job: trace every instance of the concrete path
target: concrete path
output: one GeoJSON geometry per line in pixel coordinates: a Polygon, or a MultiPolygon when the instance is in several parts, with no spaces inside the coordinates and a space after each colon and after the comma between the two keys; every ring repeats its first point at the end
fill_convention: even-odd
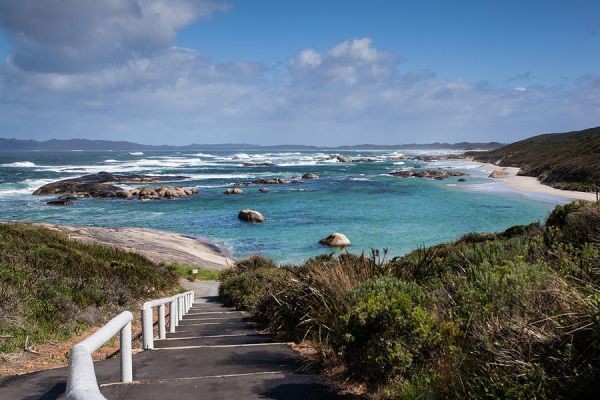
{"type": "MultiPolygon", "coordinates": [[[[197,399],[205,400],[228,399],[285,399],[289,400],[338,399],[319,379],[317,375],[302,372],[302,364],[299,358],[286,344],[274,342],[270,336],[256,332],[240,312],[225,307],[216,301],[216,297],[207,296],[197,301],[178,327],[176,333],[168,335],[167,339],[155,341],[155,350],[145,351],[133,356],[134,382],[129,384],[118,383],[119,359],[113,359],[94,363],[101,391],[107,399],[197,399]]],[[[65,367],[13,377],[0,379],[0,399],[57,399],[64,395],[66,372],[65,367]]],[[[205,283],[190,285],[197,286],[199,294],[214,294],[215,287],[205,283]]]]}

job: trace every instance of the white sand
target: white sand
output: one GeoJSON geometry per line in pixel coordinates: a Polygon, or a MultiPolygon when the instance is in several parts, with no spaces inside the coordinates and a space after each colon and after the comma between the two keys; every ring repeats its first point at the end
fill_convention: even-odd
{"type": "Polygon", "coordinates": [[[96,243],[116,247],[124,250],[141,254],[155,262],[173,262],[207,268],[220,270],[233,265],[233,261],[228,257],[226,252],[209,242],[175,233],[156,230],[137,228],[76,227],[41,223],[34,224],[52,229],[59,230],[68,234],[71,239],[89,243],[96,243]]]}
{"type": "Polygon", "coordinates": [[[521,176],[517,175],[520,169],[516,167],[501,167],[493,164],[483,163],[472,161],[473,163],[491,171],[501,171],[505,176],[496,179],[501,180],[511,189],[525,193],[535,193],[571,200],[581,200],[596,201],[596,194],[594,193],[557,189],[543,184],[535,177],[521,176]]]}

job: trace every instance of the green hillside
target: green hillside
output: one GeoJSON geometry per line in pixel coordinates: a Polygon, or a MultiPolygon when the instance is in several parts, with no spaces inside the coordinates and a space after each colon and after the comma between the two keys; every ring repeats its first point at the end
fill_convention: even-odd
{"type": "Polygon", "coordinates": [[[556,188],[563,189],[586,191],[595,191],[596,187],[600,185],[600,126],[586,130],[561,133],[544,134],[527,139],[487,152],[472,152],[466,154],[473,156],[476,161],[493,163],[502,166],[513,166],[520,167],[522,175],[537,177],[541,182],[556,188]]]}
{"type": "Polygon", "coordinates": [[[131,307],[144,299],[161,297],[163,293],[171,293],[179,289],[177,273],[171,268],[157,265],[142,256],[101,245],[85,244],[71,240],[63,233],[27,224],[0,223],[0,352],[8,352],[23,348],[26,338],[31,346],[55,339],[66,339],[104,321],[118,312],[131,307]]]}

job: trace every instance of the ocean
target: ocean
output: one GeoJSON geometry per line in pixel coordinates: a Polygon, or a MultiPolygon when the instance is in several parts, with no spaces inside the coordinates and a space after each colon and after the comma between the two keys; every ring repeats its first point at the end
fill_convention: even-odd
{"type": "Polygon", "coordinates": [[[397,256],[423,245],[430,245],[459,238],[463,233],[499,231],[514,225],[543,221],[556,204],[565,203],[564,199],[521,193],[507,188],[501,181],[488,178],[490,170],[464,160],[424,161],[397,159],[401,156],[446,154],[446,151],[350,151],[342,153],[349,157],[375,157],[376,162],[340,163],[333,157],[334,151],[325,149],[315,152],[158,152],[75,151],[55,152],[28,151],[0,152],[0,219],[37,221],[61,224],[114,227],[125,226],[161,229],[207,239],[226,249],[236,258],[259,252],[282,263],[297,263],[309,257],[333,251],[318,244],[318,240],[335,231],[345,233],[353,243],[349,251],[358,253],[372,249],[388,249],[389,256],[397,256]],[[45,203],[56,196],[32,196],[32,191],[49,182],[101,171],[161,175],[184,175],[190,179],[168,185],[197,186],[201,195],[172,200],[147,201],[111,199],[79,199],[71,206],[50,206],[45,203]],[[258,193],[258,186],[243,187],[246,194],[238,196],[222,194],[224,190],[237,182],[260,178],[299,176],[307,172],[317,173],[321,179],[269,187],[269,194],[258,193]],[[448,168],[468,173],[463,184],[455,177],[439,181],[415,178],[400,178],[388,175],[391,171],[448,168]],[[238,211],[247,208],[258,210],[268,219],[262,224],[249,224],[237,220],[238,211]],[[272,162],[273,166],[245,167],[243,162],[272,162]]]}

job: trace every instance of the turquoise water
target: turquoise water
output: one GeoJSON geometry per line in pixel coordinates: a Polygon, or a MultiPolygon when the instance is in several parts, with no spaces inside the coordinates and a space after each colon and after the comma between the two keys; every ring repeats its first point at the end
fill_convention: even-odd
{"type": "MultiPolygon", "coordinates": [[[[249,153],[147,152],[143,154],[124,152],[0,152],[0,219],[38,221],[74,225],[107,226],[131,226],[167,230],[207,238],[227,248],[237,257],[260,252],[282,262],[295,262],[330,250],[319,246],[318,240],[335,231],[345,233],[353,243],[352,251],[388,248],[391,255],[399,255],[417,247],[455,239],[469,231],[498,231],[513,225],[542,220],[560,199],[545,197],[532,197],[507,189],[501,182],[488,179],[489,170],[463,161],[424,162],[392,160],[399,152],[349,152],[344,154],[353,157],[361,156],[376,157],[381,161],[370,163],[338,163],[328,157],[333,153],[324,149],[320,152],[276,153],[249,153]],[[135,200],[83,199],[68,207],[53,207],[45,204],[51,197],[32,196],[31,192],[39,186],[55,180],[104,170],[111,172],[185,175],[191,178],[179,184],[199,187],[201,195],[182,199],[142,202],[135,200]],[[235,182],[261,177],[288,177],[301,175],[307,172],[317,173],[321,178],[294,185],[271,186],[268,194],[257,193],[258,187],[248,187],[244,196],[226,196],[223,190],[235,182]],[[441,181],[397,178],[386,174],[392,171],[414,168],[439,168],[453,168],[469,173],[466,183],[458,183],[456,177],[441,181]],[[245,207],[261,211],[268,220],[262,224],[249,224],[238,221],[237,212],[245,207]],[[267,167],[242,167],[244,161],[270,161],[276,165],[267,167]]],[[[404,154],[423,154],[403,150],[404,154]]]]}

